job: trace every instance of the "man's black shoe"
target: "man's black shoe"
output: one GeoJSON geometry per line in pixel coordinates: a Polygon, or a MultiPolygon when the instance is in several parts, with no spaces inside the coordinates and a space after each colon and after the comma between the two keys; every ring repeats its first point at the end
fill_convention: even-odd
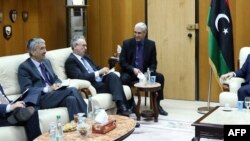
{"type": "Polygon", "coordinates": [[[134,127],[139,128],[140,127],[140,123],[136,122],[136,126],[134,127]]]}
{"type": "Polygon", "coordinates": [[[169,114],[160,106],[158,106],[158,110],[160,115],[168,116],[167,115],[169,114]]]}
{"type": "Polygon", "coordinates": [[[129,112],[124,104],[120,104],[117,108],[118,108],[117,111],[118,116],[119,115],[128,116],[132,113],[129,112]]]}
{"type": "Polygon", "coordinates": [[[136,111],[136,105],[135,105],[131,106],[131,108],[129,110],[130,113],[135,113],[136,111]]]}

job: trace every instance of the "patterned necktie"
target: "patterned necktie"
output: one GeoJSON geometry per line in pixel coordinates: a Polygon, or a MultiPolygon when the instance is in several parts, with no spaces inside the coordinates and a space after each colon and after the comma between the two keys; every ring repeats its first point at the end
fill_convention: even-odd
{"type": "Polygon", "coordinates": [[[9,102],[5,96],[0,92],[0,104],[9,104],[9,102]]]}
{"type": "Polygon", "coordinates": [[[50,87],[52,84],[49,79],[47,73],[47,71],[44,64],[42,62],[40,65],[41,70],[45,83],[47,83],[50,87]]]}

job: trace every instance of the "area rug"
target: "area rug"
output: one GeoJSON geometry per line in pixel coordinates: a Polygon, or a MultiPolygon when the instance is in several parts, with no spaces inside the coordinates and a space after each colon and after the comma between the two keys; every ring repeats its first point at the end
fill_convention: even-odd
{"type": "Polygon", "coordinates": [[[193,123],[183,121],[173,120],[166,119],[166,117],[160,116],[158,122],[154,122],[153,120],[143,119],[140,121],[138,122],[141,124],[140,128],[136,128],[133,134],[124,140],[129,141],[151,141],[153,140],[162,141],[187,141],[185,140],[190,141],[194,136],[194,127],[190,125],[193,123]]]}

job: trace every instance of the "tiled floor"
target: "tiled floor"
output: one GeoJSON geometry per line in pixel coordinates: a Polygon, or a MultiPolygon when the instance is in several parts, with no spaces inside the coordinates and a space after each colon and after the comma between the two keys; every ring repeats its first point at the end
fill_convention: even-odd
{"type": "MultiPolygon", "coordinates": [[[[194,136],[194,127],[190,125],[204,114],[202,114],[197,113],[197,108],[201,107],[205,107],[207,106],[207,102],[194,101],[174,100],[166,99],[160,102],[163,108],[167,111],[169,115],[167,116],[159,116],[159,122],[156,123],[152,120],[146,120],[142,118],[142,120],[138,122],[141,123],[141,127],[135,129],[134,133],[124,140],[129,141],[150,141],[154,140],[163,141],[191,141],[194,136]]],[[[147,109],[148,107],[149,106],[144,107],[144,101],[142,101],[141,109],[147,109]]],[[[208,139],[202,139],[199,141],[214,141],[216,140],[208,139]]],[[[210,106],[216,106],[219,104],[217,103],[210,103],[210,106]]],[[[135,115],[130,115],[132,116],[130,117],[135,119],[135,115]]],[[[144,98],[141,99],[144,100],[144,98]]],[[[148,101],[147,104],[149,103],[148,101]]]]}

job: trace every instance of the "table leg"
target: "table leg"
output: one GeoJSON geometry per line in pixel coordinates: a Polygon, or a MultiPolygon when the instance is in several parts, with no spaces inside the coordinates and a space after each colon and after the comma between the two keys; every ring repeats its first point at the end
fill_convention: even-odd
{"type": "Polygon", "coordinates": [[[136,114],[137,120],[140,120],[141,118],[140,112],[141,98],[140,92],[137,88],[136,96],[137,94],[138,100],[136,108],[136,114]]]}
{"type": "Polygon", "coordinates": [[[153,92],[150,94],[151,100],[152,98],[152,103],[154,115],[154,121],[157,122],[158,122],[158,116],[159,114],[157,106],[156,100],[158,96],[158,92],[153,92]]]}

